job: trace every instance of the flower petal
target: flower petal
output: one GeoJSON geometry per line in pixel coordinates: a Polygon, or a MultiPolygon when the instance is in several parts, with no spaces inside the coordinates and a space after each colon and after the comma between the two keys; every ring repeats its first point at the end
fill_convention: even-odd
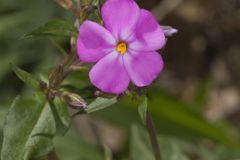
{"type": "Polygon", "coordinates": [[[162,48],[165,44],[166,43],[165,36],[163,30],[154,17],[149,11],[142,9],[138,23],[134,33],[129,40],[130,42],[131,40],[129,47],[134,50],[143,51],[149,51],[158,50],[162,48]]]}
{"type": "Polygon", "coordinates": [[[104,23],[106,28],[111,32],[112,32],[115,37],[116,38],[120,40],[125,40],[132,34],[134,29],[135,29],[137,23],[140,15],[140,10],[138,6],[134,0],[108,0],[103,6],[101,11],[104,23]]]}
{"type": "Polygon", "coordinates": [[[89,21],[85,21],[80,27],[79,31],[80,33],[77,42],[77,51],[79,56],[82,61],[87,62],[95,62],[97,61],[107,54],[114,50],[114,46],[116,45],[116,41],[109,31],[107,30],[102,26],[94,22],[89,21]]]}
{"type": "Polygon", "coordinates": [[[127,90],[130,80],[130,79],[127,72],[126,71],[124,66],[122,57],[119,53],[115,51],[107,55],[100,60],[92,69],[89,74],[91,82],[98,88],[102,91],[105,92],[118,94],[123,92],[127,90]]]}
{"type": "Polygon", "coordinates": [[[153,80],[155,80],[159,74],[162,70],[164,65],[163,62],[162,58],[158,52],[145,52],[139,53],[132,51],[124,55],[124,64],[127,71],[131,79],[131,80],[136,86],[143,87],[151,84],[153,80]]]}

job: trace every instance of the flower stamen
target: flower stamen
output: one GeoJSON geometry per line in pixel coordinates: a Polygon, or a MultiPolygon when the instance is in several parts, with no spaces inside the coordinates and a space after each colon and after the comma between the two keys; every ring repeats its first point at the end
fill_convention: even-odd
{"type": "Polygon", "coordinates": [[[124,55],[126,53],[127,49],[128,48],[127,43],[123,42],[119,42],[116,48],[117,51],[122,55],[124,55]]]}

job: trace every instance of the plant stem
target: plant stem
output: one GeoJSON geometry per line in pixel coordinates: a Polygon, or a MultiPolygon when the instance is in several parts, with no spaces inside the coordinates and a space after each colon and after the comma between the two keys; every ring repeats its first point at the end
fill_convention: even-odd
{"type": "Polygon", "coordinates": [[[146,127],[148,131],[150,138],[154,153],[155,157],[156,160],[161,160],[160,148],[158,142],[157,138],[156,129],[155,129],[151,115],[148,110],[147,112],[146,123],[146,127]]]}
{"type": "Polygon", "coordinates": [[[53,151],[49,153],[47,159],[50,160],[59,160],[59,159],[54,149],[53,151]]]}

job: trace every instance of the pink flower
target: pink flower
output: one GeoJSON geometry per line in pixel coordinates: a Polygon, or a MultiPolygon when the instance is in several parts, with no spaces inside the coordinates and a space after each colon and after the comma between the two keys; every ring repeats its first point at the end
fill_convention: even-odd
{"type": "Polygon", "coordinates": [[[139,8],[139,7],[134,0],[108,0],[103,6],[101,12],[104,24],[104,27],[92,21],[86,21],[81,25],[79,30],[80,32],[77,43],[77,49],[80,59],[85,62],[97,62],[90,71],[89,76],[92,83],[103,92],[114,93],[118,94],[127,90],[130,82],[134,83],[137,87],[142,87],[150,85],[157,77],[162,70],[164,65],[162,58],[156,50],[161,49],[165,44],[165,38],[163,30],[154,17],[149,11],[139,8]]]}

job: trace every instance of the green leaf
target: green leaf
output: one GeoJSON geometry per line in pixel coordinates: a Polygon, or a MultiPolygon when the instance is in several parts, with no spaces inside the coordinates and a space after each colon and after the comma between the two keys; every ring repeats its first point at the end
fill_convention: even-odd
{"type": "Polygon", "coordinates": [[[41,36],[77,36],[78,32],[73,23],[65,20],[53,20],[40,27],[25,35],[24,36],[24,37],[41,36]]]}
{"type": "MultiPolygon", "coordinates": [[[[194,107],[179,100],[172,96],[168,95],[161,90],[157,89],[152,89],[147,93],[149,93],[151,100],[148,100],[149,111],[150,111],[154,121],[157,132],[162,134],[176,137],[187,140],[187,141],[203,139],[207,138],[221,143],[235,148],[239,148],[239,136],[232,134],[228,127],[222,125],[216,124],[212,124],[205,119],[199,112],[195,112],[194,107]]],[[[125,97],[118,103],[112,107],[107,110],[102,110],[104,111],[94,113],[95,115],[100,117],[106,120],[128,128],[130,123],[139,123],[139,117],[136,110],[137,109],[136,104],[131,98],[125,97]],[[124,120],[116,118],[116,114],[119,117],[124,117],[124,120]]]]}
{"type": "Polygon", "coordinates": [[[56,152],[59,157],[59,159],[64,160],[104,160],[104,156],[100,150],[98,145],[96,144],[90,143],[83,138],[84,136],[80,134],[79,130],[74,130],[72,126],[68,133],[64,136],[60,136],[55,138],[54,141],[54,145],[56,149],[56,152]]]}
{"type": "Polygon", "coordinates": [[[154,156],[153,152],[152,152],[150,144],[145,142],[143,139],[144,137],[139,133],[140,131],[137,126],[133,126],[131,132],[131,145],[130,147],[131,151],[131,155],[130,155],[133,160],[153,160],[155,159],[154,156]]]}
{"type": "Polygon", "coordinates": [[[189,158],[184,153],[184,152],[176,139],[172,139],[167,137],[159,137],[159,142],[162,155],[162,159],[165,160],[189,160],[189,158]]]}
{"type": "Polygon", "coordinates": [[[214,125],[207,121],[202,115],[195,112],[194,107],[196,106],[189,106],[188,104],[176,99],[176,98],[170,96],[162,93],[158,89],[158,93],[153,90],[151,101],[149,101],[149,106],[151,106],[151,110],[153,117],[154,121],[157,121],[156,126],[157,130],[161,133],[166,133],[165,131],[173,135],[178,136],[180,135],[190,139],[199,137],[206,138],[206,137],[230,145],[236,145],[232,138],[231,133],[222,126],[214,125]],[[163,126],[166,126],[166,124],[171,125],[175,125],[170,128],[162,129],[163,126]],[[176,128],[178,128],[178,132],[176,132],[176,128]],[[162,121],[160,125],[160,120],[162,121]],[[185,136],[188,135],[188,137],[185,136]]]}
{"type": "Polygon", "coordinates": [[[209,95],[211,89],[212,81],[208,79],[207,80],[201,81],[200,84],[198,84],[195,97],[194,98],[194,104],[195,102],[198,107],[199,105],[199,109],[204,109],[204,107],[201,107],[206,104],[208,95],[209,95]]]}
{"type": "Polygon", "coordinates": [[[139,114],[141,119],[144,125],[145,123],[146,125],[147,113],[148,108],[147,110],[148,106],[148,100],[146,96],[145,95],[143,99],[140,103],[138,109],[139,114]]]}
{"type": "Polygon", "coordinates": [[[117,97],[109,98],[105,98],[99,97],[95,99],[92,103],[87,106],[86,111],[88,113],[96,112],[96,111],[104,109],[111,106],[112,105],[116,103],[117,103],[117,97]]]}
{"type": "MultiPolygon", "coordinates": [[[[131,157],[134,160],[155,160],[154,156],[148,135],[144,129],[137,126],[133,126],[131,132],[131,157]]],[[[159,136],[158,141],[160,145],[160,149],[162,157],[162,160],[188,160],[187,156],[184,154],[180,147],[176,142],[178,142],[174,139],[171,139],[167,137],[160,137],[159,136]]]]}
{"type": "Polygon", "coordinates": [[[3,133],[3,143],[1,153],[1,160],[27,160],[45,155],[50,152],[53,148],[52,143],[52,139],[48,137],[44,136],[40,136],[40,134],[45,134],[54,135],[55,131],[55,123],[49,105],[45,102],[40,102],[35,100],[29,99],[16,98],[13,103],[6,117],[3,133]]]}
{"type": "Polygon", "coordinates": [[[7,114],[8,108],[5,104],[1,104],[0,111],[0,130],[3,128],[5,115],[7,114]]]}
{"type": "Polygon", "coordinates": [[[39,90],[40,88],[40,84],[39,82],[34,76],[18,67],[13,64],[11,64],[13,70],[18,77],[25,83],[29,86],[36,90],[39,90]]]}
{"type": "Polygon", "coordinates": [[[66,104],[58,97],[55,97],[54,101],[55,102],[51,103],[51,110],[53,114],[55,120],[56,126],[56,134],[59,135],[65,135],[65,134],[69,128],[70,126],[70,116],[68,111],[67,108],[66,104]]]}
{"type": "Polygon", "coordinates": [[[106,160],[112,160],[112,155],[113,157],[111,149],[106,145],[102,146],[104,147],[105,159],[106,160]]]}

